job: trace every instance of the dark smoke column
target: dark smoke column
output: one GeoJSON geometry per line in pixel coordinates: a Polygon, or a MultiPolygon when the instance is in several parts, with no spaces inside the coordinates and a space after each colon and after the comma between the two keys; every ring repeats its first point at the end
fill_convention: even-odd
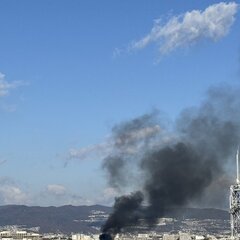
{"type": "Polygon", "coordinates": [[[179,143],[169,146],[163,148],[149,153],[143,158],[141,166],[147,174],[144,188],[148,202],[148,205],[145,210],[145,221],[151,226],[158,222],[158,218],[163,217],[165,213],[173,209],[185,206],[191,201],[200,197],[212,181],[215,171],[219,170],[218,166],[214,158],[207,158],[203,153],[199,155],[194,146],[188,143],[179,142],[179,143]]]}
{"type": "Polygon", "coordinates": [[[116,199],[115,201],[113,213],[111,214],[106,222],[102,228],[102,233],[99,237],[100,240],[109,240],[114,239],[117,233],[121,232],[121,230],[125,227],[133,225],[136,225],[139,221],[141,217],[141,207],[143,200],[143,194],[139,191],[128,195],[117,198],[116,199]]]}
{"type": "Polygon", "coordinates": [[[137,185],[138,192],[117,198],[112,213],[102,229],[103,235],[100,236],[101,240],[108,240],[113,238],[126,227],[139,224],[143,220],[150,226],[154,226],[158,219],[173,209],[188,206],[192,203],[202,207],[212,207],[217,201],[218,205],[213,207],[223,207],[226,192],[223,190],[229,186],[229,162],[240,140],[240,88],[224,87],[210,89],[206,98],[200,106],[184,110],[176,120],[168,134],[167,128],[162,128],[161,121],[157,122],[156,114],[144,115],[131,121],[123,123],[115,127],[112,132],[114,147],[112,152],[105,158],[104,167],[109,176],[109,182],[112,187],[121,188],[127,182],[130,186],[129,181],[136,170],[141,173],[139,181],[141,186],[137,185]],[[143,201],[149,205],[143,207],[143,201]],[[222,181],[224,174],[227,180],[222,181]]]}

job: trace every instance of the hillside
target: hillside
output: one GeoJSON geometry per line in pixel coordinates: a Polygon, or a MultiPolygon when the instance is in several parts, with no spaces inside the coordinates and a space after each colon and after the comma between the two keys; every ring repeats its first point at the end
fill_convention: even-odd
{"type": "MultiPolygon", "coordinates": [[[[106,219],[112,208],[99,205],[87,206],[72,206],[70,205],[58,207],[30,207],[22,205],[8,205],[6,206],[0,206],[0,226],[13,225],[18,225],[29,228],[34,227],[40,227],[40,232],[44,233],[49,232],[58,232],[69,233],[74,232],[95,233],[99,232],[99,229],[106,219]]],[[[215,209],[182,208],[180,209],[175,209],[169,212],[165,217],[170,218],[176,218],[180,223],[187,219],[195,219],[199,220],[210,219],[222,221],[226,221],[229,219],[229,215],[227,211],[215,209]]]]}

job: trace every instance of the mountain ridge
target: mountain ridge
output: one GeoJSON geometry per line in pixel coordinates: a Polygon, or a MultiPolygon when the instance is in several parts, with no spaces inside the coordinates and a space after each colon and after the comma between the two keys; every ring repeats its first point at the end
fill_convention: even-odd
{"type": "MultiPolygon", "coordinates": [[[[100,228],[105,221],[113,209],[110,207],[97,204],[96,205],[88,206],[87,205],[81,206],[66,205],[60,206],[50,206],[46,207],[21,205],[4,205],[0,206],[0,226],[16,225],[28,228],[36,227],[40,227],[40,232],[43,233],[56,232],[67,233],[67,234],[75,232],[90,233],[99,233],[100,228]]],[[[210,208],[175,208],[173,209],[168,209],[164,217],[177,219],[180,221],[186,219],[196,219],[200,220],[207,219],[229,220],[229,213],[225,210],[210,208]]]]}

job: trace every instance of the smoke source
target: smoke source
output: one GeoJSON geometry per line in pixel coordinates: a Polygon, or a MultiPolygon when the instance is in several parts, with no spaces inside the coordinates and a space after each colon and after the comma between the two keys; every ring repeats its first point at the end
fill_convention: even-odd
{"type": "Polygon", "coordinates": [[[239,89],[225,86],[209,89],[206,98],[199,107],[185,109],[176,120],[172,126],[167,127],[161,123],[165,122],[154,112],[121,124],[113,128],[113,137],[115,146],[110,155],[105,158],[103,166],[107,172],[111,186],[122,190],[131,186],[133,193],[116,198],[113,212],[102,228],[101,240],[115,237],[116,234],[122,231],[127,227],[139,224],[140,221],[145,221],[150,226],[154,225],[159,218],[169,211],[177,207],[182,207],[194,204],[206,206],[211,206],[213,197],[218,196],[219,207],[224,206],[225,193],[222,189],[222,176],[228,176],[229,170],[229,159],[232,159],[240,139],[240,104],[239,89]],[[221,185],[217,184],[221,181],[221,185]]]}

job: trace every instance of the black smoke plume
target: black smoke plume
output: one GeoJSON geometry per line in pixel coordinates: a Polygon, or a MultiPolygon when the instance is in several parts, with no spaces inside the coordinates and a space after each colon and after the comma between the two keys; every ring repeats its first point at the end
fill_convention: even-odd
{"type": "Polygon", "coordinates": [[[199,107],[185,109],[171,126],[161,124],[165,122],[154,112],[121,124],[113,128],[114,148],[112,152],[104,161],[103,167],[107,170],[110,184],[114,187],[121,189],[132,186],[135,193],[116,198],[113,212],[102,228],[102,232],[112,237],[129,226],[139,224],[140,221],[144,221],[150,225],[155,224],[158,219],[172,209],[193,204],[207,207],[211,206],[211,200],[217,195],[219,205],[214,207],[222,207],[225,203],[227,187],[226,191],[222,191],[224,183],[222,176],[226,177],[228,184],[229,180],[229,173],[234,162],[229,163],[229,159],[233,159],[237,146],[240,141],[240,105],[239,88],[235,89],[228,86],[209,89],[206,98],[199,107]],[[136,177],[132,177],[136,171],[138,173],[136,177]]]}
{"type": "Polygon", "coordinates": [[[102,230],[105,234],[106,232],[112,236],[114,236],[119,232],[120,232],[122,228],[132,225],[136,225],[139,221],[141,216],[140,208],[141,210],[141,205],[143,201],[143,194],[139,191],[129,195],[123,196],[116,198],[114,206],[114,214],[110,215],[110,216],[106,222],[102,229],[102,230]]]}

